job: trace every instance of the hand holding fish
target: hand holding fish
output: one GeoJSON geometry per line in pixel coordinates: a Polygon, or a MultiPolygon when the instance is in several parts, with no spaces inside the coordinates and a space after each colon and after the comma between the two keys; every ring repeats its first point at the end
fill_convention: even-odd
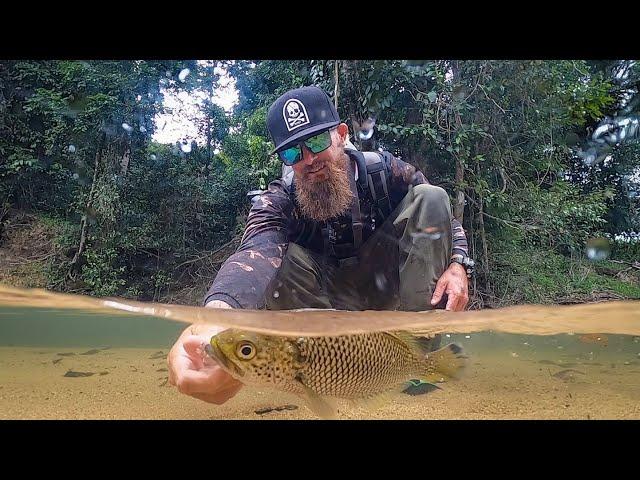
{"type": "Polygon", "coordinates": [[[233,397],[241,389],[242,384],[230,375],[214,360],[204,354],[203,345],[208,343],[212,335],[216,335],[225,328],[208,325],[195,325],[186,329],[175,343],[168,355],[169,381],[172,385],[176,386],[181,393],[189,395],[200,400],[219,405],[233,397]]]}

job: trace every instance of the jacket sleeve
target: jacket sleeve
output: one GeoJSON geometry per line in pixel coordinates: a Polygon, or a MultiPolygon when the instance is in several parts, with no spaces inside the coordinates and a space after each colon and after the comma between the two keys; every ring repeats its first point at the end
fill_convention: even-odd
{"type": "MultiPolygon", "coordinates": [[[[397,205],[407,193],[410,186],[429,183],[424,174],[417,169],[412,165],[401,160],[391,155],[385,156],[389,163],[391,175],[390,183],[392,204],[397,205]]],[[[451,217],[452,237],[452,254],[462,254],[468,257],[468,243],[462,224],[453,216],[451,217]]]]}
{"type": "Polygon", "coordinates": [[[265,304],[265,292],[280,267],[288,246],[287,226],[294,207],[287,190],[281,180],[271,182],[267,191],[253,199],[244,234],[237,251],[224,262],[205,297],[204,304],[214,300],[222,300],[235,308],[250,309],[262,309],[265,304]]]}

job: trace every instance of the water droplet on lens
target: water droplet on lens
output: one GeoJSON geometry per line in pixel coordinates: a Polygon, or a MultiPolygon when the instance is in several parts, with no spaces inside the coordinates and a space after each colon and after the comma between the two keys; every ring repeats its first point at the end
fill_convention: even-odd
{"type": "Polygon", "coordinates": [[[133,131],[133,127],[127,123],[122,123],[122,128],[129,133],[133,131]]]}
{"type": "Polygon", "coordinates": [[[423,238],[430,240],[437,240],[442,237],[443,231],[436,227],[427,227],[419,231],[411,234],[414,239],[418,239],[423,238]]]}
{"type": "Polygon", "coordinates": [[[388,283],[386,276],[382,273],[380,272],[376,272],[375,275],[375,280],[376,286],[380,291],[384,291],[387,289],[388,283]]]}
{"type": "Polygon", "coordinates": [[[424,71],[427,65],[428,61],[424,60],[404,60],[402,63],[403,67],[408,71],[416,74],[420,73],[424,71]]]}
{"type": "Polygon", "coordinates": [[[363,140],[367,140],[371,138],[373,134],[373,129],[362,129],[358,131],[358,137],[363,140]]]}
{"type": "Polygon", "coordinates": [[[427,62],[427,60],[407,60],[403,63],[408,66],[422,66],[426,64],[427,62]]]}
{"type": "Polygon", "coordinates": [[[184,82],[187,77],[190,73],[190,69],[188,68],[184,68],[186,69],[181,70],[178,76],[179,80],[182,82],[184,82]]]}
{"type": "Polygon", "coordinates": [[[586,254],[589,259],[593,261],[599,261],[607,259],[609,256],[611,249],[609,242],[606,238],[592,238],[587,241],[586,246],[586,254]]]}
{"type": "Polygon", "coordinates": [[[358,137],[362,140],[367,140],[371,138],[374,132],[374,130],[376,119],[372,117],[369,117],[361,123],[354,121],[354,126],[357,131],[358,137]]]}
{"type": "Polygon", "coordinates": [[[75,153],[76,151],[76,147],[73,145],[69,145],[68,148],[69,153],[75,153]]]}

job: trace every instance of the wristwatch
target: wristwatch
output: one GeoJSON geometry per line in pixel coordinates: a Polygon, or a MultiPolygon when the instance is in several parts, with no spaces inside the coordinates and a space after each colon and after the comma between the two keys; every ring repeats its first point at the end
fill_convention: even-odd
{"type": "Polygon", "coordinates": [[[468,278],[471,278],[474,273],[475,262],[469,257],[465,256],[461,254],[455,254],[451,257],[449,265],[452,263],[458,263],[464,267],[466,271],[468,278]]]}

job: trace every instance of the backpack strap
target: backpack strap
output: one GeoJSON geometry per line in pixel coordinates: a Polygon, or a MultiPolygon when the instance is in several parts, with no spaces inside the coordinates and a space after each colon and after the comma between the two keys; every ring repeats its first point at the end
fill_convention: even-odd
{"type": "Polygon", "coordinates": [[[363,152],[366,163],[367,181],[369,191],[375,208],[377,208],[383,218],[387,218],[391,211],[391,202],[388,189],[389,173],[388,166],[389,164],[385,154],[378,152],[363,152]]]}
{"type": "Polygon", "coordinates": [[[294,173],[293,169],[291,166],[285,165],[283,162],[282,169],[282,180],[286,187],[289,188],[291,187],[293,181],[294,173]]]}

